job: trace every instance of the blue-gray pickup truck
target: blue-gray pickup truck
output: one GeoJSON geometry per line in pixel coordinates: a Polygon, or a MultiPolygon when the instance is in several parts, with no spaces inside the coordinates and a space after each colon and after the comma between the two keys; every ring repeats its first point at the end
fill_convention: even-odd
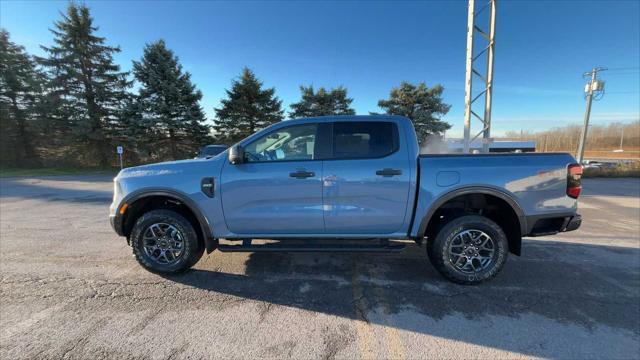
{"type": "Polygon", "coordinates": [[[389,252],[402,250],[408,241],[423,246],[432,264],[446,279],[463,284],[476,284],[491,278],[501,270],[509,252],[520,256],[522,237],[548,235],[577,229],[582,221],[577,212],[577,199],[580,193],[582,169],[568,153],[545,153],[421,155],[412,122],[408,118],[392,116],[334,116],[283,121],[255,133],[215,157],[162,163],[123,169],[114,180],[114,194],[110,212],[110,221],[117,234],[126,237],[138,262],[148,270],[164,273],[178,272],[192,267],[206,251],[327,251],[389,252]],[[252,239],[269,239],[257,243],[252,239]]]}

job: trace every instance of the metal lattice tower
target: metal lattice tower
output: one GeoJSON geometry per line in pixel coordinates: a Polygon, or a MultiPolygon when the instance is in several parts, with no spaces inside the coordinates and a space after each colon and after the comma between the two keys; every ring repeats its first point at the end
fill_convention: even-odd
{"type": "Polygon", "coordinates": [[[489,0],[480,10],[476,11],[475,0],[468,0],[468,9],[467,47],[466,58],[465,99],[464,136],[464,153],[468,153],[471,142],[482,135],[483,141],[483,152],[488,152],[491,139],[491,110],[493,83],[493,66],[494,60],[496,8],[496,0],[489,0]],[[489,10],[489,32],[484,31],[476,25],[476,18],[487,9],[489,10]],[[480,52],[474,55],[474,34],[478,34],[486,40],[487,44],[480,52]],[[471,138],[471,117],[472,115],[482,123],[482,130],[471,138]],[[472,98],[473,82],[474,75],[482,81],[484,86],[483,90],[472,98]],[[484,96],[484,100],[483,116],[478,115],[472,108],[473,102],[484,96]],[[474,66],[479,60],[486,53],[486,70],[484,74],[476,70],[474,66]]]}

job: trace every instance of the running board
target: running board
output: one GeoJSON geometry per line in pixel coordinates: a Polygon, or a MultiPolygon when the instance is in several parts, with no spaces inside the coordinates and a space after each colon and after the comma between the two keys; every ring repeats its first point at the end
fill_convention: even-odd
{"type": "Polygon", "coordinates": [[[222,252],[374,252],[378,253],[399,252],[405,249],[405,244],[383,244],[385,245],[373,244],[356,245],[350,244],[296,244],[270,243],[255,245],[243,243],[242,245],[220,245],[216,248],[222,252]]]}

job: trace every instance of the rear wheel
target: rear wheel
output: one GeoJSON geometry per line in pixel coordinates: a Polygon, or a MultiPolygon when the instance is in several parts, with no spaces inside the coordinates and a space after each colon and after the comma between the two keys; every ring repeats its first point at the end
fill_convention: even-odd
{"type": "Polygon", "coordinates": [[[498,224],[485,217],[477,215],[467,215],[455,219],[444,225],[433,239],[429,239],[427,249],[430,260],[438,272],[451,281],[461,284],[478,284],[490,279],[498,274],[506,262],[508,251],[508,243],[505,233],[498,224]]]}
{"type": "Polygon", "coordinates": [[[162,273],[174,273],[186,270],[197,263],[203,253],[204,248],[199,243],[197,234],[192,224],[180,214],[169,210],[154,210],[144,214],[136,221],[131,234],[131,243],[136,260],[144,267],[152,271],[162,273]]]}

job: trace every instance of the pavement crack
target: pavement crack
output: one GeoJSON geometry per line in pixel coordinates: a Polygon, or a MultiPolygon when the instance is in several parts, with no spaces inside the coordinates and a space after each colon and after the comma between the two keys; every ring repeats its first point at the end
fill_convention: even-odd
{"type": "Polygon", "coordinates": [[[269,302],[262,302],[258,304],[259,310],[259,323],[263,323],[266,318],[274,304],[269,302]]]}
{"type": "Polygon", "coordinates": [[[137,333],[140,333],[151,324],[154,319],[158,317],[164,310],[165,306],[161,304],[161,306],[151,311],[140,319],[136,325],[126,334],[129,335],[133,335],[137,333]]]}
{"type": "Polygon", "coordinates": [[[77,338],[67,343],[64,347],[66,348],[60,358],[68,358],[73,352],[86,346],[90,338],[102,327],[103,327],[107,320],[106,317],[101,318],[93,324],[77,338]]]}

